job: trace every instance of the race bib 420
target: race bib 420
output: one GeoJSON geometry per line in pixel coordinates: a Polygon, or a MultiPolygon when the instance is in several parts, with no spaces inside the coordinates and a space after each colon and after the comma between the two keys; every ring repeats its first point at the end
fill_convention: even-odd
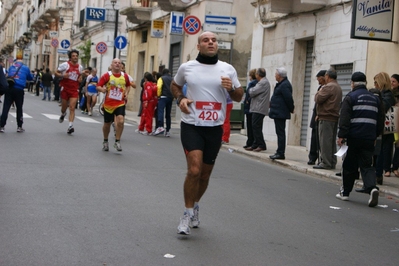
{"type": "Polygon", "coordinates": [[[218,102],[211,102],[197,101],[195,104],[195,111],[196,125],[203,126],[212,126],[220,124],[220,122],[223,118],[224,117],[222,113],[222,103],[218,102]]]}

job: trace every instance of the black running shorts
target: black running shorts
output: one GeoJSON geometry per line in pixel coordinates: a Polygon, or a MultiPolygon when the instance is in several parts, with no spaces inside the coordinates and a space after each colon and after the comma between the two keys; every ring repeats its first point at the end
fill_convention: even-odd
{"type": "Polygon", "coordinates": [[[196,126],[188,124],[181,122],[181,142],[185,153],[195,150],[201,150],[203,153],[203,163],[213,165],[215,161],[221,146],[221,142],[222,138],[223,130],[222,126],[208,127],[196,126]]]}
{"type": "Polygon", "coordinates": [[[108,113],[105,109],[104,112],[104,121],[105,123],[109,123],[114,122],[114,116],[116,116],[120,115],[125,116],[125,106],[120,106],[115,109],[113,113],[108,113]]]}

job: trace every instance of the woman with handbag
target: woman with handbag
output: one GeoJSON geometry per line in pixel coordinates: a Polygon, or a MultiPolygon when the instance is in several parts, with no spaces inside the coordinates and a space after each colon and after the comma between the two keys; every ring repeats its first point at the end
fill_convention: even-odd
{"type": "MultiPolygon", "coordinates": [[[[390,131],[389,127],[385,126],[383,135],[382,137],[381,150],[377,158],[376,167],[377,184],[382,185],[383,181],[383,171],[385,171],[384,177],[389,177],[391,173],[391,163],[393,147],[394,137],[394,132],[390,131]]],[[[390,115],[391,107],[395,106],[395,99],[391,89],[391,83],[390,76],[385,72],[379,72],[374,78],[374,84],[376,88],[380,90],[382,98],[384,109],[386,116],[386,120],[385,124],[387,124],[392,116],[390,115]]]]}

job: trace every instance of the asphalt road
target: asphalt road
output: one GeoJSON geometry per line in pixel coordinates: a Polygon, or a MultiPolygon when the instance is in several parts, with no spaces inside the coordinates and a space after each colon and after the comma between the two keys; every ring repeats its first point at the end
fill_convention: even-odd
{"type": "Polygon", "coordinates": [[[5,133],[0,134],[0,266],[67,265],[97,266],[130,265],[397,265],[399,260],[397,249],[399,239],[399,200],[381,197],[378,208],[368,208],[368,195],[352,193],[350,202],[343,202],[334,198],[340,185],[223,150],[220,153],[211,180],[209,188],[200,204],[201,225],[188,236],[177,235],[176,228],[184,208],[182,190],[186,165],[178,131],[173,129],[171,138],[143,136],[134,132],[138,125],[126,125],[122,140],[122,153],[110,147],[110,152],[102,152],[102,118],[96,112],[94,117],[77,114],[73,136],[66,135],[68,123],[58,123],[59,107],[55,102],[43,102],[41,98],[26,94],[24,113],[31,117],[25,119],[25,133],[16,133],[15,118],[10,114],[5,133]],[[169,253],[175,258],[164,258],[169,253]]]}

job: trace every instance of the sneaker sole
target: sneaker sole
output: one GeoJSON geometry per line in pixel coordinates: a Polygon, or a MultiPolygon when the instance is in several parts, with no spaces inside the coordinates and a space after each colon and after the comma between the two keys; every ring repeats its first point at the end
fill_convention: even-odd
{"type": "Polygon", "coordinates": [[[370,199],[368,205],[370,207],[374,207],[378,205],[378,203],[379,191],[377,189],[373,189],[370,194],[370,199]]]}
{"type": "Polygon", "coordinates": [[[338,194],[337,193],[336,198],[341,200],[344,201],[349,201],[349,197],[340,196],[340,194],[338,194]]]}
{"type": "Polygon", "coordinates": [[[176,233],[183,235],[190,235],[190,231],[187,232],[182,230],[178,230],[178,232],[176,233]]]}
{"type": "Polygon", "coordinates": [[[117,151],[121,152],[122,150],[123,149],[118,149],[116,145],[114,145],[114,147],[117,151]]]}
{"type": "Polygon", "coordinates": [[[195,228],[199,228],[199,223],[200,225],[199,221],[196,225],[195,222],[192,222],[192,227],[195,228]]]}

